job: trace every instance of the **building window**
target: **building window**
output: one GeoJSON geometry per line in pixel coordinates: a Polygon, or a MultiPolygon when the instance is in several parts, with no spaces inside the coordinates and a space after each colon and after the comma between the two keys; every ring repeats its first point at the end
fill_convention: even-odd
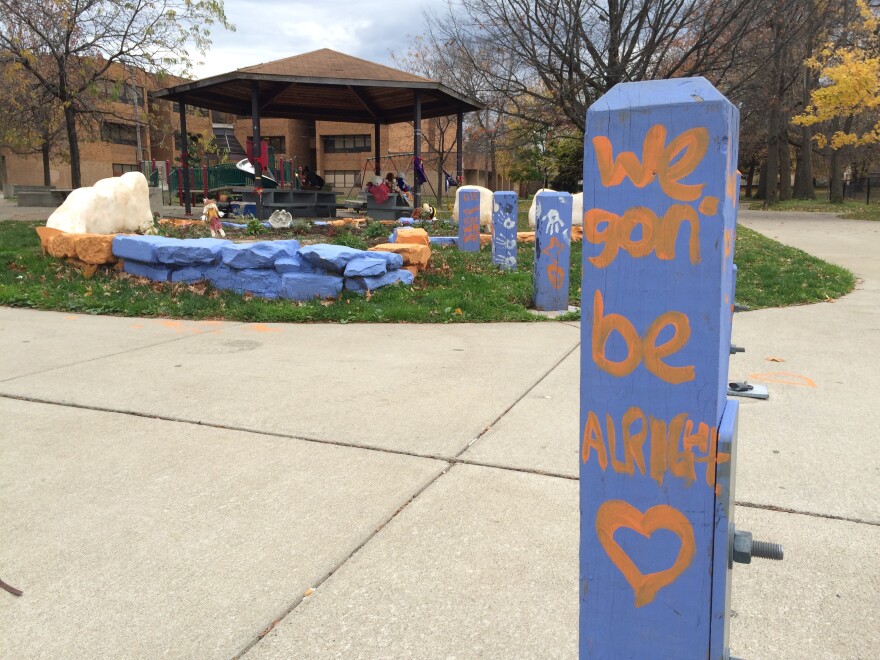
{"type": "Polygon", "coordinates": [[[109,142],[116,144],[130,145],[137,146],[137,131],[135,125],[105,122],[101,127],[101,137],[102,141],[109,142]]]}
{"type": "Polygon", "coordinates": [[[142,108],[144,105],[144,88],[141,86],[136,86],[129,83],[103,79],[97,81],[97,87],[100,93],[113,102],[124,103],[134,105],[135,101],[142,108]]]}
{"type": "Polygon", "coordinates": [[[286,154],[286,138],[283,136],[266,136],[261,139],[268,141],[268,146],[273,150],[276,155],[281,154],[286,154]]]}
{"type": "Polygon", "coordinates": [[[371,149],[371,137],[368,133],[361,135],[336,135],[323,137],[324,153],[342,153],[369,152],[371,149]]]}
{"type": "Polygon", "coordinates": [[[325,171],[325,184],[329,184],[332,188],[343,191],[347,191],[360,186],[360,170],[336,170],[334,171],[325,171]]]}
{"type": "Polygon", "coordinates": [[[127,164],[113,163],[112,168],[114,178],[120,176],[127,172],[135,172],[140,171],[137,165],[133,164],[127,164]]]}
{"type": "MultiPolygon", "coordinates": [[[[209,115],[207,110],[190,105],[186,105],[186,114],[195,116],[206,117],[209,115]]],[[[177,102],[172,102],[172,110],[174,114],[179,114],[180,110],[180,104],[177,102]]]]}

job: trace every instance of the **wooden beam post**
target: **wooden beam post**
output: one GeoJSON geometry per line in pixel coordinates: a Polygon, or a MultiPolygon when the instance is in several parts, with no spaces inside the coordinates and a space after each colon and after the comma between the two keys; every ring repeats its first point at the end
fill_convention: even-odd
{"type": "Polygon", "coordinates": [[[186,105],[182,101],[178,103],[179,107],[180,128],[181,140],[181,162],[183,186],[183,198],[186,217],[191,215],[191,198],[190,175],[189,162],[188,139],[188,134],[186,122],[186,105]]]}
{"type": "Polygon", "coordinates": [[[580,658],[725,658],[728,545],[733,513],[733,465],[736,406],[726,401],[732,311],[733,257],[737,188],[738,110],[703,78],[618,84],[588,109],[585,133],[580,435],[580,658]]]}
{"type": "MultiPolygon", "coordinates": [[[[422,140],[421,121],[421,90],[415,90],[414,95],[415,106],[414,123],[414,149],[413,147],[414,158],[421,158],[421,144],[422,140]]],[[[413,188],[414,202],[414,206],[418,209],[421,205],[421,184],[416,173],[414,171],[414,184],[413,188]]]]}
{"type": "Polygon", "coordinates": [[[381,125],[379,121],[374,122],[374,172],[377,176],[381,175],[380,156],[380,137],[381,125]]]}
{"type": "Polygon", "coordinates": [[[572,195],[564,192],[542,192],[537,194],[535,202],[535,214],[534,273],[533,281],[534,289],[534,296],[533,300],[535,309],[543,311],[567,311],[569,300],[569,285],[571,228],[572,224],[572,195]]]}
{"type": "Polygon", "coordinates": [[[463,114],[460,110],[457,114],[456,143],[456,181],[459,186],[463,185],[463,114]]]}
{"type": "MultiPolygon", "coordinates": [[[[262,163],[261,161],[262,151],[260,111],[260,100],[259,85],[258,81],[254,80],[251,83],[251,106],[252,128],[252,164],[254,168],[254,181],[255,191],[262,190],[262,163]]],[[[262,195],[258,192],[256,199],[257,220],[262,221],[263,217],[262,208],[262,195]]]]}

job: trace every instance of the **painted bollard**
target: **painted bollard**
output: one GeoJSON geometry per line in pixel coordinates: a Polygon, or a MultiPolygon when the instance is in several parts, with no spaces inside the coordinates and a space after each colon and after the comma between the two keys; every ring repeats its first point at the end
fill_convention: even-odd
{"type": "Polygon", "coordinates": [[[726,402],[732,280],[732,240],[735,222],[738,110],[703,78],[618,84],[587,111],[584,169],[584,212],[580,434],[580,658],[723,658],[726,651],[729,535],[732,518],[732,477],[737,407],[726,402]]]}
{"type": "Polygon", "coordinates": [[[572,221],[572,197],[569,193],[551,192],[541,192],[536,195],[536,216],[534,279],[534,309],[545,311],[559,311],[568,310],[571,231],[572,221]]]}
{"type": "Polygon", "coordinates": [[[473,190],[458,190],[458,207],[459,211],[458,228],[458,248],[463,251],[478,252],[480,248],[480,211],[481,207],[480,192],[473,190]]]}
{"type": "Polygon", "coordinates": [[[517,228],[518,216],[517,193],[509,191],[494,192],[493,209],[493,222],[492,255],[493,263],[503,270],[516,270],[517,260],[517,228]]]}

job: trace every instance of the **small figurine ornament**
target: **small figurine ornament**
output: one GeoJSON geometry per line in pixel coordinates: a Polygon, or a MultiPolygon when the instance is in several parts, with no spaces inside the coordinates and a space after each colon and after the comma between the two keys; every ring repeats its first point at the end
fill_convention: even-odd
{"type": "Polygon", "coordinates": [[[204,198],[204,205],[202,219],[203,221],[207,221],[209,224],[212,237],[216,238],[218,232],[221,238],[226,236],[221,224],[219,212],[216,201],[212,199],[204,198]]]}

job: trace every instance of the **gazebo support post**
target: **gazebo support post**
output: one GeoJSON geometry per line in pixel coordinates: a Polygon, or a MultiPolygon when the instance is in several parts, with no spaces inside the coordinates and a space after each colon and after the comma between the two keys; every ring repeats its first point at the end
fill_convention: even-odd
{"type": "Polygon", "coordinates": [[[181,137],[181,164],[183,176],[184,206],[186,216],[191,216],[191,198],[190,179],[188,143],[188,135],[186,123],[186,106],[183,102],[179,102],[180,133],[181,137]]]}
{"type": "MultiPolygon", "coordinates": [[[[421,159],[421,140],[422,136],[421,125],[421,90],[414,90],[415,102],[414,133],[414,158],[421,159]]],[[[414,206],[417,208],[421,207],[421,184],[418,177],[414,171],[414,184],[413,188],[414,198],[414,206]]]]}
{"type": "MultiPolygon", "coordinates": [[[[255,189],[262,189],[262,165],[261,161],[262,147],[260,129],[260,114],[259,91],[258,81],[253,80],[251,84],[252,120],[252,164],[254,168],[254,183],[255,189]]],[[[262,193],[256,194],[256,201],[257,219],[262,222],[262,193]]]]}
{"type": "Polygon", "coordinates": [[[374,174],[378,176],[381,175],[380,154],[380,122],[376,121],[374,124],[374,137],[373,135],[374,143],[374,174]]]}
{"type": "Polygon", "coordinates": [[[457,114],[456,145],[456,162],[457,164],[456,181],[459,186],[463,185],[463,113],[460,109],[457,114]]]}

